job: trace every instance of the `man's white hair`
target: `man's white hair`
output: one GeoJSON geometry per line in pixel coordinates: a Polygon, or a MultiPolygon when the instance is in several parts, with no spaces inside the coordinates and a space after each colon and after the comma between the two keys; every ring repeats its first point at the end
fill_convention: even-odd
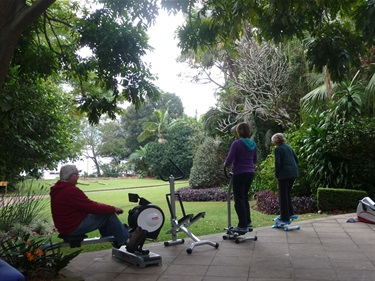
{"type": "Polygon", "coordinates": [[[64,165],[60,170],[60,180],[64,180],[65,181],[69,179],[73,174],[78,174],[78,170],[76,166],[68,164],[69,165],[64,165]]]}

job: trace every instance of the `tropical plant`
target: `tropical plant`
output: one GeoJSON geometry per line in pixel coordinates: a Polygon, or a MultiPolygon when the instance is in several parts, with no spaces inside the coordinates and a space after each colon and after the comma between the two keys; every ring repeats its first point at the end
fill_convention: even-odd
{"type": "Polygon", "coordinates": [[[31,225],[35,221],[39,220],[44,215],[45,209],[48,205],[48,201],[43,199],[44,197],[43,192],[44,186],[39,187],[40,192],[38,193],[32,190],[32,181],[29,185],[28,188],[25,183],[19,184],[17,189],[13,194],[14,196],[10,198],[5,198],[3,193],[0,204],[0,229],[5,232],[10,230],[14,226],[15,222],[22,225],[27,226],[31,225]]]}
{"type": "Polygon", "coordinates": [[[54,247],[53,251],[46,252],[43,250],[45,246],[52,245],[50,238],[36,237],[30,237],[30,233],[21,237],[12,238],[1,242],[0,247],[0,257],[19,271],[24,274],[27,280],[42,280],[51,281],[58,275],[60,270],[67,266],[69,262],[79,254],[83,250],[81,249],[77,250],[65,255],[61,251],[61,247],[54,247]]]}
{"type": "Polygon", "coordinates": [[[374,167],[374,157],[373,153],[374,149],[372,139],[375,134],[374,118],[352,118],[348,120],[344,118],[338,121],[330,118],[329,112],[325,112],[314,118],[311,118],[309,123],[304,123],[300,129],[301,136],[299,142],[299,147],[296,152],[303,159],[307,174],[307,178],[311,184],[312,192],[316,193],[317,188],[322,187],[357,189],[363,189],[369,192],[375,184],[373,177],[370,176],[370,172],[374,167]]]}
{"type": "Polygon", "coordinates": [[[125,168],[136,173],[137,174],[141,177],[145,176],[147,173],[147,165],[145,161],[146,159],[147,152],[146,147],[140,147],[140,148],[131,154],[130,155],[127,160],[127,163],[125,164],[125,168]]]}
{"type": "Polygon", "coordinates": [[[374,73],[366,85],[365,81],[366,77],[360,77],[360,71],[357,71],[351,81],[343,81],[339,83],[332,83],[330,87],[332,91],[332,96],[329,95],[327,89],[326,84],[323,83],[322,76],[315,75],[315,79],[310,80],[311,85],[317,85],[317,87],[304,96],[301,100],[301,107],[304,112],[308,114],[325,111],[330,108],[332,117],[337,119],[361,116],[374,113],[375,104],[374,106],[375,94],[375,75],[374,73]]]}
{"type": "Polygon", "coordinates": [[[168,111],[168,107],[164,112],[161,110],[154,110],[153,114],[153,118],[147,122],[143,124],[143,131],[138,137],[138,142],[142,142],[149,138],[153,136],[157,136],[158,140],[158,143],[163,144],[167,141],[166,140],[165,137],[169,128],[173,127],[173,126],[175,122],[174,120],[170,120],[168,111]]]}

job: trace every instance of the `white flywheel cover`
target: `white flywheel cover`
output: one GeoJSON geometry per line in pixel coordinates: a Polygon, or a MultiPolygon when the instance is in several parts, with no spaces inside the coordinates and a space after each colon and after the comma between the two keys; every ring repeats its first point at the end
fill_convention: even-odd
{"type": "Polygon", "coordinates": [[[137,225],[146,230],[149,232],[152,232],[157,230],[162,226],[163,222],[163,216],[162,212],[158,209],[153,207],[148,207],[150,208],[145,208],[138,216],[137,221],[137,225]]]}

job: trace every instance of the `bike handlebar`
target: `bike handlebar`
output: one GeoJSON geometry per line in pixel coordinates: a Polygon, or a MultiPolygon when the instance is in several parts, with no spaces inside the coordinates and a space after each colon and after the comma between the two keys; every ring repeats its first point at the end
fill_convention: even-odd
{"type": "MultiPolygon", "coordinates": [[[[179,180],[184,178],[185,174],[170,158],[167,158],[178,170],[181,174],[179,177],[174,177],[174,180],[179,180]]],[[[160,169],[161,169],[159,165],[159,177],[164,181],[169,181],[170,178],[164,178],[161,174],[160,169]]]]}

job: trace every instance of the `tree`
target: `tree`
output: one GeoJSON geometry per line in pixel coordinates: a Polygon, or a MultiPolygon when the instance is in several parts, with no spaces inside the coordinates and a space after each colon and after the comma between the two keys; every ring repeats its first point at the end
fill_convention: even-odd
{"type": "Polygon", "coordinates": [[[121,129],[121,125],[119,120],[115,120],[107,122],[101,124],[98,128],[101,134],[101,142],[97,144],[98,146],[98,154],[103,157],[111,157],[113,162],[120,163],[121,159],[124,159],[126,149],[125,142],[126,133],[121,129]]]}
{"type": "Polygon", "coordinates": [[[30,61],[27,66],[33,66],[33,72],[42,73],[47,77],[53,74],[64,75],[68,80],[74,77],[80,84],[84,81],[94,72],[96,76],[96,86],[112,92],[112,99],[91,93],[82,88],[76,101],[81,110],[88,113],[88,117],[91,122],[97,123],[101,115],[105,113],[111,114],[115,109],[118,101],[124,99],[129,101],[139,107],[146,97],[151,98],[157,96],[157,91],[152,82],[153,77],[141,58],[150,47],[147,43],[147,36],[145,31],[157,14],[157,6],[155,1],[140,0],[136,1],[91,1],[87,4],[93,4],[95,8],[82,7],[82,2],[76,1],[37,0],[27,1],[20,0],[12,1],[1,1],[0,8],[0,89],[4,95],[2,89],[6,80],[6,76],[11,66],[20,65],[20,71],[28,71],[25,66],[25,62],[30,61]],[[83,58],[78,51],[84,47],[91,51],[91,56],[83,58]],[[29,51],[23,53],[23,59],[15,58],[23,48],[29,51]],[[44,67],[34,67],[42,63],[44,67]]]}
{"type": "Polygon", "coordinates": [[[1,165],[1,177],[8,180],[16,178],[22,172],[36,175],[40,169],[53,168],[60,162],[76,158],[83,145],[78,141],[79,122],[77,120],[77,109],[86,114],[91,123],[98,123],[103,113],[113,118],[118,111],[118,103],[126,100],[139,107],[143,100],[157,97],[158,92],[153,83],[154,78],[147,66],[143,63],[142,58],[146,51],[151,49],[147,42],[146,30],[157,14],[155,1],[100,1],[50,0],[10,1],[0,1],[0,111],[3,117],[0,122],[3,133],[0,141],[1,165]],[[81,55],[83,47],[88,55],[81,55]],[[73,88],[69,93],[66,86],[73,88]],[[65,85],[60,88],[54,85],[65,85]]]}
{"type": "MultiPolygon", "coordinates": [[[[0,106],[1,116],[0,129],[1,133],[0,150],[1,154],[0,161],[0,179],[11,181],[18,179],[21,173],[30,174],[37,177],[42,169],[54,169],[60,161],[77,158],[83,146],[78,137],[80,126],[78,116],[75,114],[72,102],[68,95],[51,80],[41,81],[37,78],[32,80],[23,77],[22,84],[18,82],[18,76],[11,71],[8,81],[4,86],[3,91],[4,95],[0,95],[0,106]]],[[[17,72],[16,68],[13,72],[17,72]]]]}
{"type": "Polygon", "coordinates": [[[194,133],[192,129],[180,118],[175,124],[168,132],[165,136],[165,143],[161,144],[155,141],[148,143],[145,147],[146,151],[145,160],[144,160],[147,167],[147,175],[149,176],[158,177],[161,173],[165,179],[166,178],[173,174],[174,176],[182,175],[173,164],[168,160],[170,159],[183,171],[186,177],[189,176],[193,161],[193,155],[194,133]]]}
{"type": "Polygon", "coordinates": [[[232,126],[242,119],[246,120],[246,116],[254,114],[259,118],[266,120],[270,119],[285,127],[289,127],[292,122],[292,120],[287,111],[287,105],[283,100],[283,94],[285,97],[284,81],[288,80],[287,60],[280,50],[265,43],[259,44],[253,39],[244,37],[238,45],[238,58],[234,59],[234,64],[237,69],[238,75],[230,78],[230,82],[235,86],[234,99],[235,103],[224,105],[221,107],[224,112],[232,113],[237,117],[228,123],[222,123],[223,130],[226,130],[228,126],[232,126]]]}
{"type": "Polygon", "coordinates": [[[152,117],[154,110],[161,110],[163,113],[168,108],[169,116],[173,119],[178,119],[183,113],[183,107],[181,99],[174,94],[168,93],[162,93],[157,101],[148,100],[137,110],[134,105],[130,105],[126,110],[124,115],[122,115],[119,126],[119,131],[114,131],[112,136],[122,137],[121,147],[122,147],[120,154],[115,153],[122,159],[127,158],[132,153],[136,151],[141,146],[145,146],[149,142],[153,140],[153,137],[142,142],[138,142],[137,138],[143,130],[143,124],[149,121],[149,118],[152,117]]]}
{"type": "Polygon", "coordinates": [[[168,108],[167,108],[164,113],[162,110],[154,110],[153,115],[153,116],[150,120],[143,124],[143,130],[137,138],[139,142],[140,142],[144,141],[153,136],[156,136],[158,139],[158,143],[163,144],[164,144],[166,140],[165,137],[169,128],[172,127],[175,122],[175,121],[170,119],[169,117],[168,108]]]}
{"type": "Polygon", "coordinates": [[[295,38],[303,41],[308,35],[311,40],[307,46],[307,59],[310,63],[311,68],[321,73],[326,67],[327,77],[331,77],[334,82],[344,79],[351,67],[356,67],[360,65],[360,57],[365,55],[367,51],[374,43],[373,35],[375,31],[374,1],[359,0],[353,1],[319,1],[309,0],[302,3],[298,1],[257,1],[239,0],[231,1],[223,0],[198,2],[194,0],[187,1],[183,4],[165,0],[161,4],[172,10],[180,10],[187,14],[186,23],[179,28],[179,45],[183,53],[193,50],[196,54],[199,50],[215,49],[222,45],[231,47],[233,43],[245,34],[249,24],[252,29],[252,35],[259,40],[272,41],[276,43],[288,41],[295,38]]]}
{"type": "Polygon", "coordinates": [[[94,125],[92,126],[86,122],[82,125],[81,135],[82,133],[85,144],[85,148],[82,153],[84,157],[90,159],[94,162],[95,168],[96,166],[97,176],[100,177],[101,175],[101,169],[98,157],[97,147],[98,145],[101,141],[101,137],[100,132],[97,126],[94,125]]]}

